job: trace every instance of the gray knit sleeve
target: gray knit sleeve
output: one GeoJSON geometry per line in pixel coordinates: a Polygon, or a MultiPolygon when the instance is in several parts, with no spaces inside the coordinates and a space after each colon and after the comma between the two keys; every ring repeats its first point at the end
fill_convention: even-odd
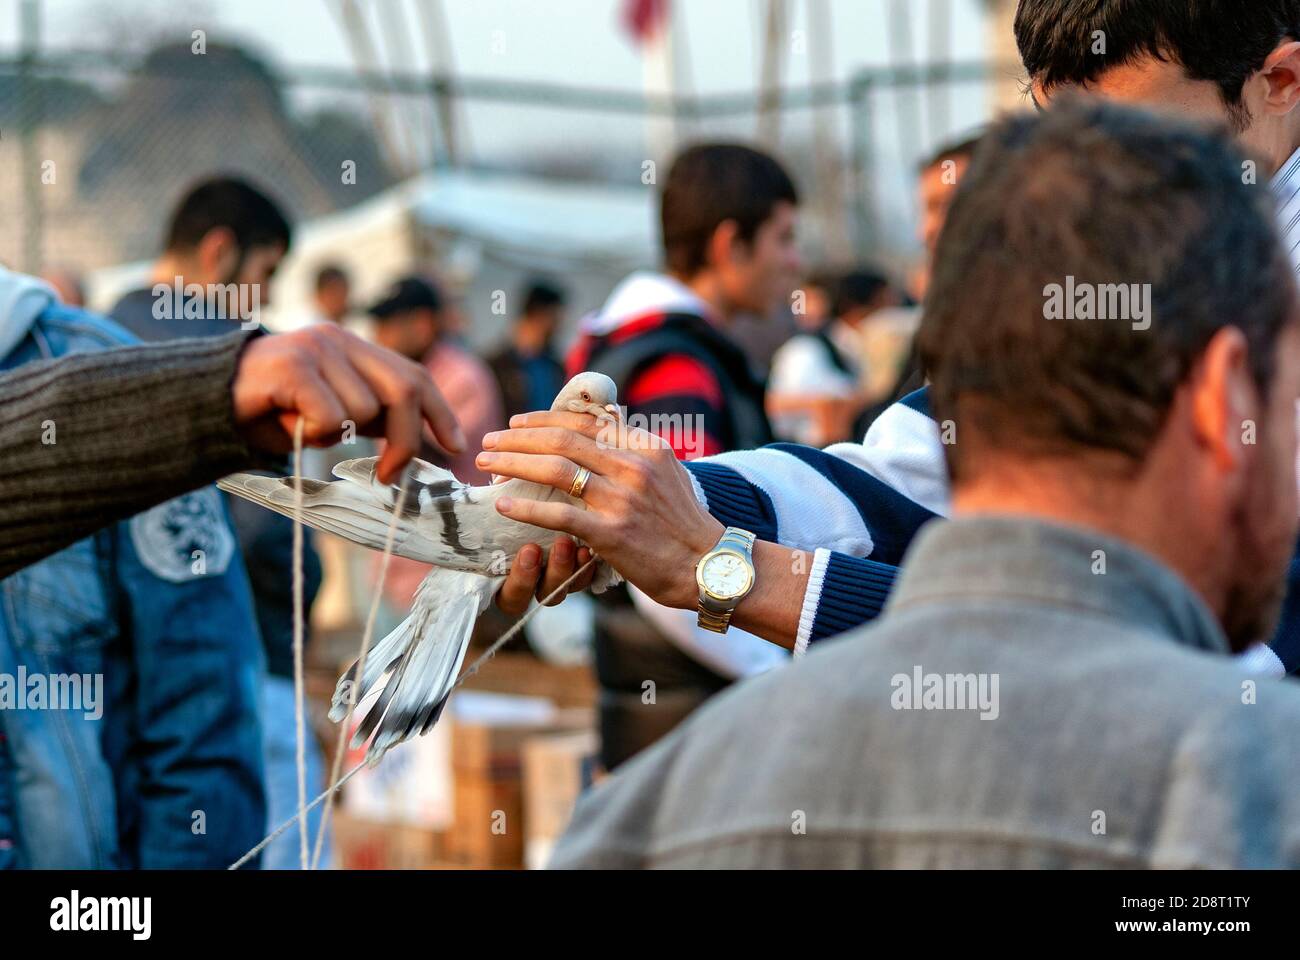
{"type": "Polygon", "coordinates": [[[251,334],[237,333],[217,338],[179,340],[35,362],[0,375],[0,579],[106,526],[258,461],[234,428],[231,388],[239,356],[251,334]]]}

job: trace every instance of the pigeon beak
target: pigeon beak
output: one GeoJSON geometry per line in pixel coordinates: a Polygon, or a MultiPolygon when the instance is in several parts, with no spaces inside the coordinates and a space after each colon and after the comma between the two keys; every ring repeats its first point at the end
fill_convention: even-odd
{"type": "Polygon", "coordinates": [[[616,419],[620,417],[620,408],[615,404],[607,404],[604,408],[606,412],[612,414],[616,419]]]}

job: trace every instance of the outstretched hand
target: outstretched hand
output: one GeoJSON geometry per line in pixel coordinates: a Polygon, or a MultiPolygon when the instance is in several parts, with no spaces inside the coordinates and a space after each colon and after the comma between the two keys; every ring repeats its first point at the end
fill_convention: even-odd
{"type": "MultiPolygon", "coordinates": [[[[518,415],[511,419],[511,429],[487,435],[476,465],[494,474],[546,484],[568,493],[580,465],[592,471],[579,507],[569,502],[548,502],[502,497],[496,503],[498,511],[510,518],[577,537],[650,597],[668,606],[694,608],[698,594],[694,570],[697,560],[714,546],[725,528],[699,505],[689,475],[665,442],[655,435],[583,414],[551,411],[518,415]]],[[[564,576],[554,576],[556,586],[564,576]]]]}
{"type": "Polygon", "coordinates": [[[255,338],[242,351],[232,388],[235,424],[250,445],[265,452],[284,453],[291,449],[294,427],[300,416],[304,421],[303,441],[312,446],[329,446],[339,441],[347,421],[351,421],[360,435],[387,438],[377,471],[381,482],[395,482],[410,459],[417,454],[426,422],[441,445],[454,453],[463,450],[466,442],[456,420],[424,367],[333,326],[320,325],[293,332],[255,338]]]}

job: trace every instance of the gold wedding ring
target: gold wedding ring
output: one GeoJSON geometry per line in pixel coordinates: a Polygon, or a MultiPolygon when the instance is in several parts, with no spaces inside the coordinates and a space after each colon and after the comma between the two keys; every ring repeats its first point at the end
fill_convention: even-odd
{"type": "Polygon", "coordinates": [[[579,467],[569,490],[569,495],[576,499],[581,499],[585,490],[587,484],[591,477],[591,471],[584,467],[579,467]]]}

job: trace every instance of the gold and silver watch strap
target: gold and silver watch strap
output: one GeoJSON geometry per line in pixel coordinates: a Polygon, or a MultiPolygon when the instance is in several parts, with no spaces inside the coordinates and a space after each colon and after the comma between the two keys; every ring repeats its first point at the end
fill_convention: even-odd
{"type": "Polygon", "coordinates": [[[715,551],[730,547],[741,553],[752,563],[752,553],[757,534],[737,527],[727,527],[715,548],[715,551]]]}
{"type": "Polygon", "coordinates": [[[734,609],[729,609],[721,613],[714,613],[710,611],[701,603],[698,608],[698,626],[704,629],[721,634],[726,633],[729,628],[734,609]]]}
{"type": "MultiPolygon", "coordinates": [[[[718,633],[727,633],[734,611],[743,596],[737,597],[730,601],[718,601],[711,597],[701,588],[698,604],[698,625],[707,630],[718,633]]],[[[715,547],[701,561],[701,565],[710,557],[720,551],[729,550],[741,554],[752,567],[752,553],[756,535],[749,531],[735,527],[727,527],[715,547]]]]}

